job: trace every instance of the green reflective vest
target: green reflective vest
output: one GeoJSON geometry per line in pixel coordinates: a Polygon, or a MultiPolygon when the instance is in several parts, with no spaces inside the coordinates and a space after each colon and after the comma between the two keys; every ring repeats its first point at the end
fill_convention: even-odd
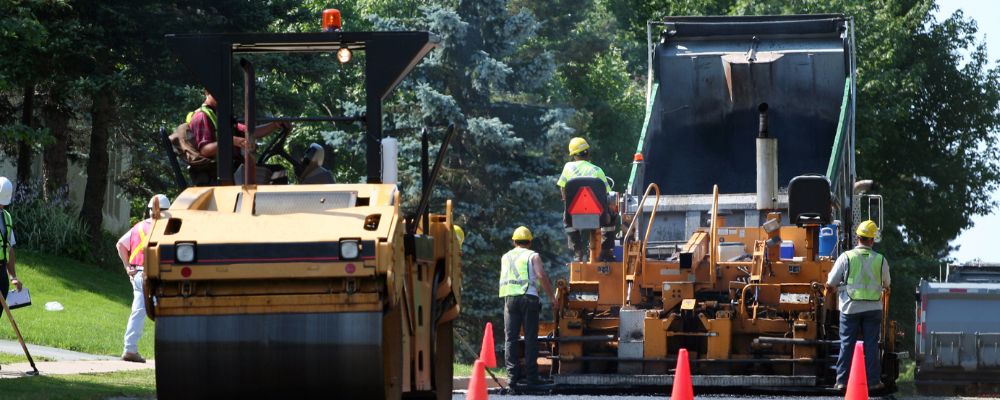
{"type": "MultiPolygon", "coordinates": [[[[198,110],[201,111],[208,117],[212,124],[213,128],[218,129],[217,118],[214,110],[207,106],[203,104],[198,110]]],[[[190,123],[194,116],[197,111],[189,112],[186,118],[186,123],[190,123]]]]}
{"type": "Polygon", "coordinates": [[[525,295],[528,291],[529,287],[534,285],[529,274],[531,259],[536,253],[528,249],[519,247],[517,247],[507,252],[501,259],[501,271],[499,283],[499,297],[503,297],[525,295]]]}
{"type": "Polygon", "coordinates": [[[884,259],[882,255],[870,249],[856,248],[846,252],[849,263],[849,270],[847,278],[847,289],[849,297],[854,300],[877,301],[881,299],[882,288],[882,268],[884,259]]]}
{"type": "Polygon", "coordinates": [[[0,246],[2,246],[2,251],[0,251],[0,262],[6,262],[9,258],[9,253],[10,245],[9,241],[12,234],[12,218],[9,212],[5,210],[2,210],[3,217],[4,221],[5,230],[0,237],[0,246]]]}
{"type": "Polygon", "coordinates": [[[560,187],[564,187],[569,180],[579,177],[592,177],[601,179],[606,184],[606,191],[610,193],[612,189],[608,183],[605,173],[602,169],[586,160],[579,160],[566,163],[562,173],[556,184],[560,187]]]}

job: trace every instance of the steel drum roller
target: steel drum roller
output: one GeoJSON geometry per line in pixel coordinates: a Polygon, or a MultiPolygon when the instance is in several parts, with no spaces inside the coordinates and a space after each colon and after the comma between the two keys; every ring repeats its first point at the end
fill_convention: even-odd
{"type": "Polygon", "coordinates": [[[284,398],[290,396],[297,398],[382,398],[385,389],[382,364],[382,314],[377,312],[364,313],[320,313],[177,316],[157,318],[155,351],[158,399],[230,398],[238,396],[284,398]]]}

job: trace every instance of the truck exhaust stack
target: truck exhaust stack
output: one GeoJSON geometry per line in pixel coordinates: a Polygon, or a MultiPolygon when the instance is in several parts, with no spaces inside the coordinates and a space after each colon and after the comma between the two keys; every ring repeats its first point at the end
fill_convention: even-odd
{"type": "Polygon", "coordinates": [[[756,154],[757,210],[770,210],[777,209],[777,187],[778,176],[777,153],[777,138],[769,137],[768,130],[768,103],[762,103],[758,106],[759,116],[759,122],[758,135],[756,141],[756,154]]]}

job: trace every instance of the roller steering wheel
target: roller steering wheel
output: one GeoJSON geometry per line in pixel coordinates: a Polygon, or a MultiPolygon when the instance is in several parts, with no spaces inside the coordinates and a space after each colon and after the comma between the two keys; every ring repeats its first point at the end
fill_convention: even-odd
{"type": "Polygon", "coordinates": [[[281,128],[279,131],[260,154],[256,164],[259,166],[264,166],[271,157],[280,156],[290,162],[293,166],[298,167],[300,163],[292,158],[284,149],[284,145],[291,131],[291,128],[281,128]]]}

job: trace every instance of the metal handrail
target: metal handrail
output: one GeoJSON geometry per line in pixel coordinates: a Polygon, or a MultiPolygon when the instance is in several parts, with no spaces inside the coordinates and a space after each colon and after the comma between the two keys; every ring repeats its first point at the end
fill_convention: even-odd
{"type": "MultiPolygon", "coordinates": [[[[661,195],[660,189],[656,183],[650,183],[643,195],[637,208],[635,217],[632,220],[623,235],[623,241],[622,245],[623,251],[622,281],[623,285],[623,305],[630,305],[631,283],[627,278],[629,270],[630,258],[628,252],[628,243],[630,235],[636,230],[637,223],[642,213],[642,208],[651,191],[655,191],[655,204],[659,204],[659,199],[661,195]]],[[[645,256],[651,229],[655,222],[657,207],[653,206],[646,232],[642,240],[639,253],[640,257],[639,261],[640,265],[633,273],[634,274],[641,270],[641,266],[645,261],[645,256]]]]}

